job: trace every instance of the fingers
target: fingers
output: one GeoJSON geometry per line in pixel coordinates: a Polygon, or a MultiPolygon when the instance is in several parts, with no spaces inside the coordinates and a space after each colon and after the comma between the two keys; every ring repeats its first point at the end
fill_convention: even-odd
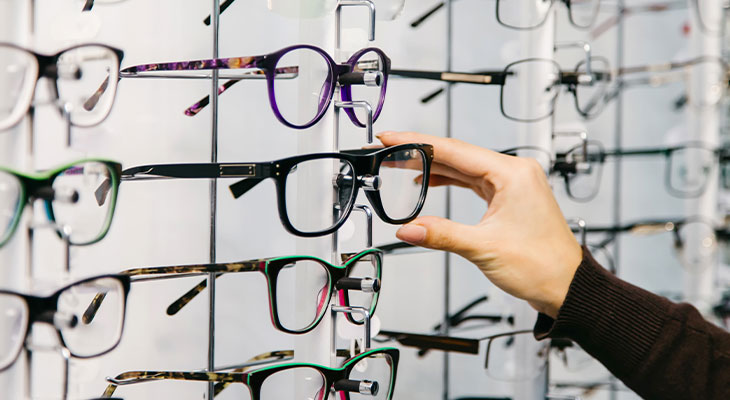
{"type": "Polygon", "coordinates": [[[480,234],[476,227],[457,223],[444,218],[431,216],[421,217],[401,227],[395,234],[399,239],[412,244],[432,249],[454,252],[463,256],[468,259],[473,254],[478,251],[480,245],[484,245],[479,240],[480,234]]]}
{"type": "Polygon", "coordinates": [[[384,145],[389,146],[407,143],[426,143],[434,146],[434,162],[444,164],[466,175],[474,177],[484,177],[492,181],[495,185],[499,185],[500,177],[508,173],[510,169],[511,157],[454,139],[438,137],[411,132],[382,132],[377,136],[384,145]]]}
{"type": "MultiPolygon", "coordinates": [[[[431,187],[446,186],[451,185],[469,189],[471,187],[463,182],[459,180],[453,179],[445,176],[439,175],[434,175],[432,174],[429,179],[429,186],[431,187]]],[[[422,180],[422,176],[419,176],[416,181],[420,183],[422,180]]]]}

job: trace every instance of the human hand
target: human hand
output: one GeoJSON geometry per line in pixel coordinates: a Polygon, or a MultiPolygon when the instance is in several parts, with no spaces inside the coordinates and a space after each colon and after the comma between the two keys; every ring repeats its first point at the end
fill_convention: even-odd
{"type": "Polygon", "coordinates": [[[536,310],[555,318],[564,300],[575,273],[582,259],[582,250],[560,210],[541,166],[533,159],[505,155],[457,140],[409,132],[383,132],[377,136],[386,147],[406,143],[426,143],[434,146],[434,157],[431,168],[430,186],[454,185],[472,190],[488,203],[488,209],[476,225],[465,225],[435,216],[422,216],[401,227],[395,235],[403,241],[424,247],[457,253],[478,266],[487,278],[507,293],[527,301],[536,310]]]}

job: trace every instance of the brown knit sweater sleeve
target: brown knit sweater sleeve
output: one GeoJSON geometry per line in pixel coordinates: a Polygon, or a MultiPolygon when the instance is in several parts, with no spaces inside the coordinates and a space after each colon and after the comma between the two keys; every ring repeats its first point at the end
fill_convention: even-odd
{"type": "Polygon", "coordinates": [[[621,381],[644,399],[670,400],[675,399],[730,400],[730,333],[704,320],[698,311],[690,305],[674,303],[621,280],[598,265],[585,248],[584,256],[571,284],[569,291],[556,320],[542,314],[538,316],[534,331],[537,338],[566,338],[574,341],[603,364],[621,381]]]}

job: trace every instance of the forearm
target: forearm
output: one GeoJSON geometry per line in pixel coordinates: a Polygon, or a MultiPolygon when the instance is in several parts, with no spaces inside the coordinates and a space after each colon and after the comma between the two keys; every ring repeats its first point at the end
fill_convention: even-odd
{"type": "Polygon", "coordinates": [[[571,339],[602,363],[616,376],[644,399],[730,399],[730,334],[703,319],[697,310],[687,304],[676,304],[621,280],[599,266],[585,250],[583,260],[578,269],[556,320],[541,314],[534,329],[537,338],[556,337],[571,339]]]}

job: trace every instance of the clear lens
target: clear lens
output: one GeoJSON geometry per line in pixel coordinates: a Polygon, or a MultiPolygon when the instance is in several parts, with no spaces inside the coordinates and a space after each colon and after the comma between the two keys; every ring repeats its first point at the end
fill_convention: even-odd
{"type": "MultiPolygon", "coordinates": [[[[379,75],[380,84],[374,84],[373,82],[366,84],[351,85],[350,88],[353,101],[365,101],[372,107],[373,117],[374,121],[379,116],[380,110],[380,103],[384,100],[385,92],[383,79],[385,78],[386,68],[386,62],[379,54],[373,51],[368,51],[360,56],[355,62],[355,67],[352,72],[367,74],[365,78],[375,79],[376,75],[379,75]]],[[[358,121],[365,126],[367,120],[367,114],[365,110],[357,107],[354,112],[358,121]]]]}
{"type": "Polygon", "coordinates": [[[548,341],[537,341],[528,333],[501,336],[490,340],[487,344],[488,348],[486,370],[488,375],[493,378],[504,381],[526,381],[536,378],[545,367],[549,349],[548,341]]]}
{"type": "Polygon", "coordinates": [[[391,218],[395,220],[403,220],[412,217],[417,211],[419,202],[424,194],[425,187],[422,180],[426,163],[426,156],[422,151],[414,149],[406,149],[392,152],[381,162],[378,174],[381,179],[381,187],[379,191],[384,211],[391,218]]]}
{"type": "Polygon", "coordinates": [[[560,72],[557,64],[549,60],[525,60],[510,65],[506,70],[505,84],[502,86],[501,101],[502,110],[505,116],[515,120],[527,122],[539,120],[548,117],[552,114],[555,100],[560,90],[560,72]]]}
{"type": "Polygon", "coordinates": [[[566,154],[566,161],[575,166],[575,172],[568,174],[567,190],[570,197],[579,201],[588,201],[597,195],[600,185],[603,165],[599,157],[603,152],[602,146],[597,142],[588,142],[586,147],[587,153],[582,144],[575,147],[566,154]]]}
{"type": "Polygon", "coordinates": [[[583,74],[586,78],[590,76],[592,81],[585,83],[578,83],[576,86],[576,105],[580,113],[587,117],[592,117],[598,114],[602,109],[605,104],[604,98],[611,79],[610,67],[607,60],[602,58],[592,57],[590,60],[590,67],[591,75],[587,74],[588,70],[587,65],[585,60],[580,62],[576,68],[576,72],[583,74]]]}
{"type": "Polygon", "coordinates": [[[317,369],[309,367],[293,367],[295,368],[284,369],[268,376],[262,383],[260,395],[260,399],[293,399],[304,398],[310,400],[323,400],[328,398],[328,388],[326,386],[325,378],[317,369]]]}
{"type": "Polygon", "coordinates": [[[268,8],[273,12],[287,17],[300,19],[303,18],[318,18],[326,15],[332,12],[335,8],[337,4],[337,0],[306,1],[296,0],[268,0],[267,3],[268,8]]]}
{"type": "Polygon", "coordinates": [[[705,189],[710,175],[713,171],[717,156],[713,150],[699,147],[685,147],[676,150],[671,153],[668,162],[668,175],[669,190],[675,195],[683,197],[695,197],[701,195],[705,189]]]}
{"type": "Polygon", "coordinates": [[[591,26],[595,20],[598,13],[600,2],[599,0],[571,0],[569,3],[569,12],[571,21],[576,27],[585,29],[591,26]]]}
{"type": "Polygon", "coordinates": [[[708,223],[700,221],[686,222],[680,227],[678,232],[679,238],[678,249],[681,263],[687,270],[699,272],[715,264],[717,244],[714,228],[708,223]]]}
{"type": "Polygon", "coordinates": [[[349,396],[351,400],[382,399],[387,399],[392,389],[393,365],[393,361],[390,356],[384,353],[375,353],[358,361],[351,369],[348,379],[360,381],[373,388],[370,394],[362,394],[354,392],[349,392],[349,396]],[[374,390],[377,385],[377,391],[374,390]]]}
{"type": "Polygon", "coordinates": [[[497,18],[500,23],[508,27],[516,29],[529,29],[534,28],[542,24],[546,20],[549,10],[553,3],[553,0],[497,0],[497,18]]]}
{"type": "Polygon", "coordinates": [[[22,347],[25,340],[29,312],[26,302],[19,296],[12,294],[6,294],[0,293],[0,369],[4,369],[13,363],[22,347]]]}
{"type": "Polygon", "coordinates": [[[326,267],[320,262],[313,260],[298,260],[287,265],[280,270],[276,285],[276,302],[278,318],[281,325],[288,330],[299,331],[307,329],[326,311],[326,307],[331,296],[330,287],[330,278],[326,267]]]}
{"type": "Polygon", "coordinates": [[[301,127],[311,123],[328,105],[334,89],[333,80],[333,73],[327,59],[321,54],[314,50],[306,48],[292,50],[283,55],[277,63],[275,69],[277,74],[274,80],[274,95],[277,107],[283,119],[294,126],[301,127]]]}
{"type": "Polygon", "coordinates": [[[617,272],[615,263],[614,258],[610,251],[604,246],[599,247],[594,245],[588,244],[587,246],[591,254],[599,265],[606,269],[615,274],[617,272]]]}
{"type": "Polygon", "coordinates": [[[121,338],[125,308],[125,295],[123,285],[119,280],[112,278],[100,278],[74,285],[63,291],[58,300],[58,309],[54,316],[54,324],[61,332],[65,345],[74,356],[81,357],[90,357],[99,355],[113,348],[121,338]]]}
{"type": "MultiPolygon", "coordinates": [[[[351,278],[357,278],[361,279],[365,278],[376,279],[380,279],[381,258],[372,253],[360,257],[356,262],[350,264],[347,276],[351,278]]],[[[360,290],[347,290],[348,300],[348,306],[354,306],[363,307],[372,312],[377,302],[378,292],[367,292],[360,290]]],[[[363,316],[359,314],[347,314],[354,322],[363,322],[363,316]]]]}
{"type": "Polygon", "coordinates": [[[109,113],[113,104],[116,93],[120,62],[115,52],[103,46],[89,45],[71,49],[63,53],[59,58],[57,63],[58,73],[58,88],[60,101],[70,107],[71,123],[77,126],[87,127],[95,125],[103,121],[109,113]]]}
{"type": "Polygon", "coordinates": [[[4,243],[9,238],[22,210],[22,188],[20,180],[16,176],[4,171],[0,171],[0,243],[4,243]]]}
{"type": "Polygon", "coordinates": [[[34,56],[26,51],[12,47],[0,45],[0,131],[7,129],[18,123],[25,114],[32,101],[34,89],[38,74],[38,65],[34,56]]]}
{"type": "Polygon", "coordinates": [[[114,208],[116,189],[112,187],[112,172],[106,164],[91,161],[72,166],[60,173],[53,182],[54,197],[52,202],[53,214],[58,225],[70,232],[70,240],[72,244],[79,245],[88,244],[97,240],[104,235],[109,226],[114,208]]]}
{"type": "Polygon", "coordinates": [[[333,158],[324,158],[313,160],[305,161],[295,165],[288,173],[285,192],[288,218],[293,227],[302,232],[316,232],[329,229],[339,223],[344,216],[343,212],[351,207],[354,200],[355,179],[353,166],[347,161],[333,158]]]}
{"type": "Polygon", "coordinates": [[[723,97],[727,90],[728,76],[725,66],[718,60],[709,59],[690,64],[685,70],[687,86],[688,101],[692,105],[698,107],[709,107],[717,105],[723,97]]]}

